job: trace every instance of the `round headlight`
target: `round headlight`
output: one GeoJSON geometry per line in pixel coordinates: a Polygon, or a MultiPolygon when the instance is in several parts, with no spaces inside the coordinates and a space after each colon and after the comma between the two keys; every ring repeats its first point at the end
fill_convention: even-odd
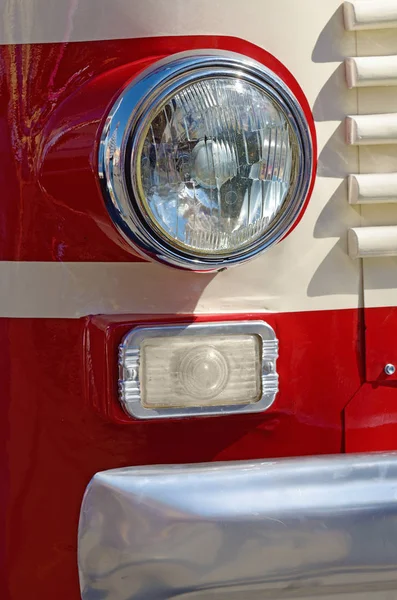
{"type": "Polygon", "coordinates": [[[122,92],[110,112],[102,134],[99,156],[99,173],[110,213],[127,240],[144,255],[175,266],[197,270],[214,270],[246,261],[280,240],[292,226],[302,209],[310,186],[313,163],[310,131],[304,112],[293,94],[280,78],[261,64],[230,52],[204,51],[174,55],[157,63],[145,71],[122,92]]]}

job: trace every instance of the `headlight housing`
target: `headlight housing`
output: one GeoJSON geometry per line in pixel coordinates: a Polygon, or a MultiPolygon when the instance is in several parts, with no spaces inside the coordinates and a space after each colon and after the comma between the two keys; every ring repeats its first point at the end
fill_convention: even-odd
{"type": "Polygon", "coordinates": [[[114,221],[129,243],[143,255],[177,267],[201,271],[217,270],[249,260],[283,238],[301,213],[310,187],[313,168],[312,139],[304,111],[290,89],[276,74],[260,63],[231,52],[207,50],[173,55],[152,65],[133,80],[117,99],[108,116],[102,134],[99,153],[99,175],[109,211],[114,221]]]}

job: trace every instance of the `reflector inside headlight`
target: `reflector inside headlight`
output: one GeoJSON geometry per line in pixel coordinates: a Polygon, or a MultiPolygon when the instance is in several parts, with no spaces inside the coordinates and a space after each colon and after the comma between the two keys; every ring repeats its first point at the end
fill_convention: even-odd
{"type": "Polygon", "coordinates": [[[213,270],[240,263],[256,255],[281,239],[291,227],[302,210],[311,182],[313,166],[310,130],[303,110],[290,90],[278,76],[261,64],[231,52],[203,51],[176,55],[157,63],[137,77],[122,93],[109,114],[103,133],[99,155],[99,173],[112,217],[127,240],[144,255],[175,266],[197,270],[213,270]]]}
{"type": "Polygon", "coordinates": [[[297,147],[296,136],[282,110],[265,92],[254,85],[235,77],[205,79],[182,88],[162,106],[148,126],[145,138],[132,168],[137,170],[137,178],[143,202],[154,227],[178,245],[200,253],[227,253],[244,247],[263,235],[280,211],[296,177],[293,166],[297,164],[297,147]]]}

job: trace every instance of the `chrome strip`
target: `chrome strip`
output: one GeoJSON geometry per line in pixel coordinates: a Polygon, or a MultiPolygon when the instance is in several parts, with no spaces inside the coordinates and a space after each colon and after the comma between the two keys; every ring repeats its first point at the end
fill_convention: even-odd
{"type": "Polygon", "coordinates": [[[79,532],[79,568],[83,600],[105,599],[116,600],[182,598],[229,599],[322,598],[326,595],[340,594],[341,599],[356,593],[361,600],[397,597],[397,454],[374,454],[246,462],[128,468],[98,473],[88,487],[82,505],[79,532]]]}

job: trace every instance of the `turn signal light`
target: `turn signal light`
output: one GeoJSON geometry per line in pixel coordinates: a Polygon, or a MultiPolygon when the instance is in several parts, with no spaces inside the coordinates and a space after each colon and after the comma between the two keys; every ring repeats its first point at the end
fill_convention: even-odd
{"type": "Polygon", "coordinates": [[[272,327],[261,321],[242,322],[199,324],[180,326],[144,327],[134,329],[125,336],[119,351],[119,367],[120,371],[119,390],[121,404],[129,415],[140,418],[179,417],[193,415],[220,414],[227,412],[256,412],[267,409],[272,403],[278,390],[278,376],[276,370],[276,361],[278,354],[278,342],[272,327]]]}

